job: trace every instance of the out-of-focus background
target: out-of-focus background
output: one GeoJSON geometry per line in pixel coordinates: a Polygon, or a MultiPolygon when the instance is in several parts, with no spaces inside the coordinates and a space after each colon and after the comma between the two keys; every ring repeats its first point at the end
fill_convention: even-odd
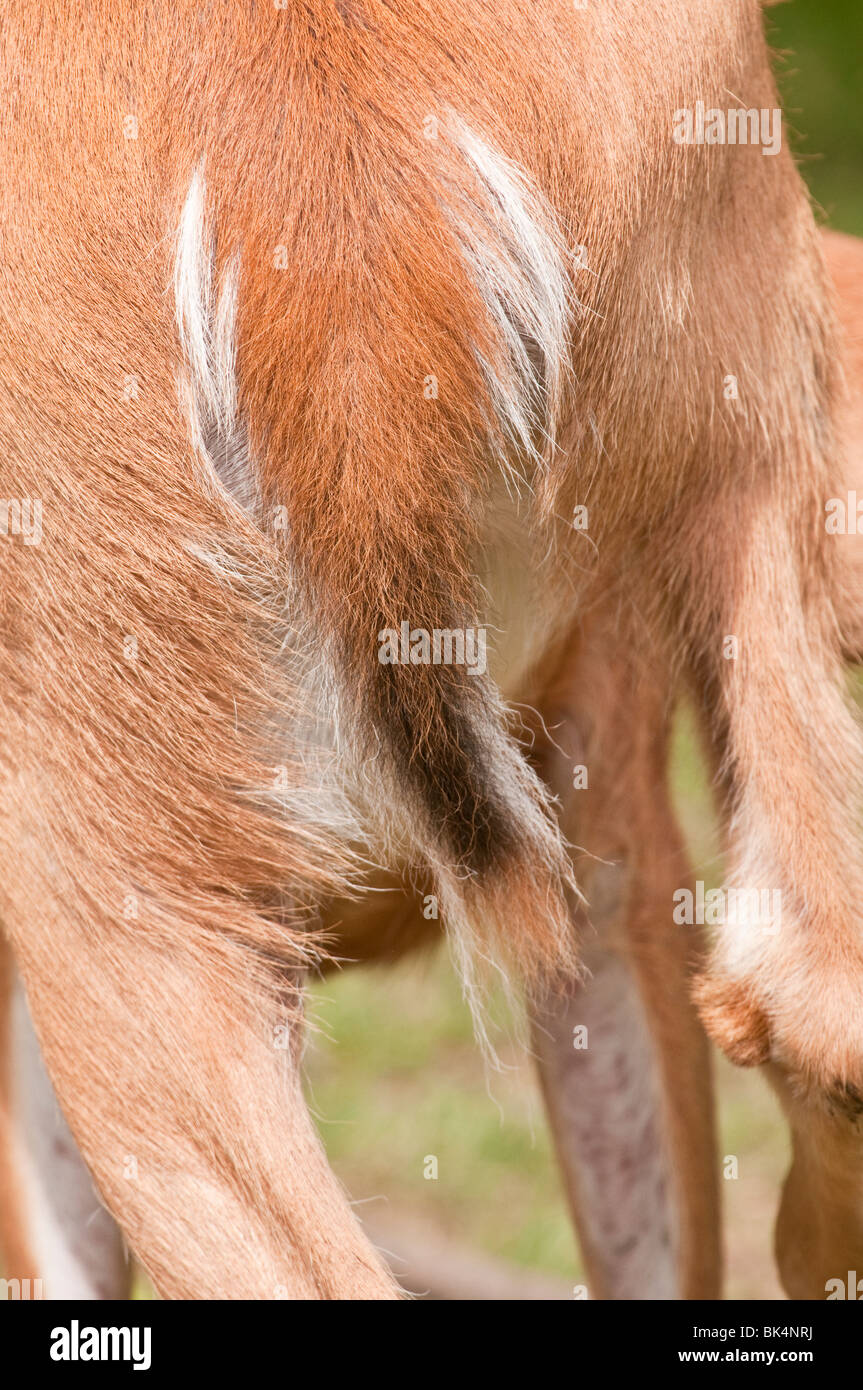
{"type": "MultiPolygon", "coordinates": [[[[502,1048],[511,1070],[488,1074],[473,1039],[471,1024],[445,951],[391,970],[354,969],[315,988],[311,1011],[322,1028],[309,1047],[307,1091],[333,1165],[354,1199],[392,1246],[421,1252],[432,1272],[457,1254],[468,1266],[473,1252],[515,1265],[526,1281],[540,1274],[556,1280],[563,1297],[580,1281],[581,1265],[568,1222],[532,1069],[517,1047],[502,1048]],[[437,1177],[426,1177],[431,1156],[437,1160],[437,1177]]],[[[791,0],[767,11],[786,113],[786,129],[825,221],[840,229],[863,236],[863,6],[860,0],[791,0]]],[[[781,1298],[771,1256],[772,1226],[787,1160],[787,1137],[774,1099],[759,1075],[733,1069],[717,1057],[722,1155],[737,1155],[739,1177],[722,1183],[725,1211],[728,1297],[781,1298]]],[[[709,885],[722,882],[710,798],[686,715],[680,719],[674,758],[676,800],[697,874],[709,885]]],[[[491,1279],[493,1271],[477,1263],[478,1276],[491,1279]]]]}
{"type": "Polygon", "coordinates": [[[778,56],[777,70],[785,111],[785,127],[814,197],[831,226],[863,237],[863,104],[859,99],[863,83],[863,7],[858,0],[784,0],[766,12],[772,45],[778,56]]]}

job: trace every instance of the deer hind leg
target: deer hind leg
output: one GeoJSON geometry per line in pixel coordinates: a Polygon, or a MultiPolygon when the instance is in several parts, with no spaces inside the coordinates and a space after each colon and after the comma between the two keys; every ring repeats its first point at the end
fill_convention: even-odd
{"type": "MultiPolygon", "coordinates": [[[[863,1126],[853,1107],[828,1107],[791,1085],[782,1068],[771,1066],[767,1073],[782,1102],[791,1131],[792,1165],[786,1179],[776,1227],[776,1257],[783,1286],[794,1299],[860,1298],[863,1292],[863,1230],[863,1126]]],[[[844,472],[843,485],[836,490],[839,497],[863,492],[863,343],[863,241],[836,233],[824,232],[821,236],[828,270],[836,293],[846,388],[839,417],[844,472]]],[[[833,536],[838,562],[835,602],[846,658],[857,661],[863,660],[863,540],[856,526],[833,536]]]]}
{"type": "Polygon", "coordinates": [[[804,1300],[863,1298],[863,1128],[859,1119],[815,1105],[795,1092],[782,1069],[770,1066],[767,1073],[779,1095],[790,1126],[792,1145],[792,1165],[786,1177],[775,1232],[776,1260],[783,1287],[790,1298],[804,1300]]]}
{"type": "Polygon", "coordinates": [[[792,537],[761,498],[741,505],[732,534],[725,534],[725,601],[715,588],[715,614],[737,644],[735,659],[722,661],[720,632],[702,646],[701,685],[714,709],[714,737],[729,815],[728,890],[708,969],[696,989],[701,1016],[711,1036],[737,1064],[768,1064],[791,1122],[794,1163],[786,1185],[777,1236],[780,1271],[787,1291],[794,1297],[825,1297],[826,1281],[863,1264],[863,1207],[861,1203],[859,1123],[863,1105],[863,939],[858,918],[863,885],[857,809],[861,748],[859,722],[846,699],[836,637],[830,629],[830,596],[816,567],[805,573],[792,537]],[[745,589],[736,563],[742,561],[748,571],[745,589]]]}
{"type": "Polygon", "coordinates": [[[60,1109],[43,1062],[21,983],[15,972],[8,946],[0,939],[4,960],[0,975],[0,1032],[3,1068],[0,1173],[0,1254],[7,1279],[27,1280],[43,1297],[62,1300],[123,1299],[129,1295],[130,1267],[119,1228],[98,1199],[91,1178],[60,1109]]]}
{"type": "Polygon", "coordinates": [[[100,942],[54,921],[50,943],[30,931],[15,944],[51,1077],[72,1129],[105,1200],[162,1295],[178,1298],[373,1298],[394,1296],[395,1288],[363,1235],[329,1170],[300,1091],[297,1021],[288,1009],[279,1019],[263,996],[240,990],[229,958],[219,961],[179,943],[170,956],[129,934],[100,942]],[[56,988],[56,963],[62,962],[63,989],[56,988]]]}
{"type": "Polygon", "coordinates": [[[732,534],[725,533],[728,579],[724,597],[715,585],[715,612],[735,644],[735,659],[723,660],[720,631],[703,644],[700,682],[705,701],[722,692],[714,726],[723,772],[730,833],[728,910],[716,936],[710,971],[698,989],[703,1020],[719,1045],[738,1063],[753,1065],[772,1060],[783,1066],[812,1101],[856,1113],[863,1093],[863,1021],[859,1003],[863,977],[863,942],[857,917],[863,879],[857,832],[857,801],[861,747],[859,726],[845,695],[837,639],[829,630],[830,601],[817,571],[804,575],[794,554],[794,542],[763,499],[742,500],[732,534]],[[746,593],[735,569],[739,560],[747,567],[746,593]]]}
{"type": "Polygon", "coordinates": [[[687,882],[687,866],[666,783],[668,690],[656,672],[640,666],[632,635],[618,630],[611,615],[594,620],[570,649],[539,705],[552,738],[541,750],[542,771],[561,802],[563,827],[571,842],[586,848],[575,864],[588,906],[578,919],[587,978],[559,981],[533,1004],[534,1043],[547,1107],[567,1190],[588,1269],[591,1296],[607,1299],[716,1298],[720,1287],[718,1199],[711,1075],[706,1041],[688,995],[695,942],[672,925],[673,893],[687,882]],[[587,767],[588,787],[573,789],[575,766],[587,767]]]}

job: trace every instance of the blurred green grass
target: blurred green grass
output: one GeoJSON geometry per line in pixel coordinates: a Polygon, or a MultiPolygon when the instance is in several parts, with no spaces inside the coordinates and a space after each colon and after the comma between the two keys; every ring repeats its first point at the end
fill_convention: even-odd
{"type": "Polygon", "coordinates": [[[787,0],[768,11],[768,34],[778,57],[777,70],[791,143],[814,196],[832,226],[857,235],[863,235],[863,104],[859,99],[863,81],[863,7],[858,0],[787,0]]]}
{"type": "Polygon", "coordinates": [[[521,1049],[509,1044],[501,1047],[502,1072],[487,1072],[473,1037],[471,1021],[444,950],[386,971],[354,970],[315,989],[314,1014],[326,1021],[337,1041],[313,1040],[309,1061],[309,1097],[330,1157],[355,1201],[385,1202],[386,1213],[428,1220],[440,1232],[516,1262],[570,1277],[574,1268],[571,1237],[561,1221],[562,1200],[536,1090],[521,1049]],[[425,1177],[429,1157],[437,1160],[437,1178],[425,1177]]]}

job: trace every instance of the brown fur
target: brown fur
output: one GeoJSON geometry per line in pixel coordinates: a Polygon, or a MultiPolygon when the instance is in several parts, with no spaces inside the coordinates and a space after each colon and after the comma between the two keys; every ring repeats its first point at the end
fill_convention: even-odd
{"type": "Polygon", "coordinates": [[[505,431],[478,358],[506,375],[507,349],[452,225],[509,261],[506,225],[460,153],[450,110],[517,168],[552,233],[587,247],[588,269],[569,264],[571,386],[537,389],[559,445],[511,462],[526,499],[508,518],[531,555],[532,638],[542,661],[581,610],[620,605],[674,652],[709,722],[731,816],[744,810],[769,847],[756,874],[777,874],[795,909],[782,966],[744,980],[777,1055],[808,1086],[838,1094],[859,1078],[863,1056],[841,1013],[863,966],[848,871],[858,736],[842,700],[828,551],[816,520],[833,487],[834,344],[813,217],[788,151],[766,160],[758,148],[679,147],[669,138],[675,108],[741,91],[749,107],[777,105],[757,3],[656,0],[647,6],[506,0],[491,23],[482,3],[249,6],[149,5],[120,15],[105,0],[80,13],[7,6],[4,87],[13,94],[0,122],[3,170],[0,407],[6,495],[45,498],[47,537],[41,548],[4,543],[0,839],[5,851],[2,911],[55,1085],[102,1192],[162,1292],[178,1296],[388,1296],[393,1290],[329,1174],[299,1093],[298,1054],[272,1048],[274,1019],[298,1027],[297,988],[318,943],[306,933],[358,884],[358,850],[403,872],[435,873],[480,952],[497,947],[529,979],[567,962],[570,868],[544,792],[516,747],[494,684],[449,667],[380,668],[374,639],[381,626],[449,627],[487,621],[496,601],[490,554],[506,547],[496,449],[505,431]],[[203,166],[218,285],[239,259],[237,394],[261,498],[247,511],[200,466],[176,392],[185,371],[170,295],[175,230],[194,169],[203,166]],[[364,844],[313,817],[281,815],[263,789],[281,764],[296,800],[322,796],[300,731],[321,717],[292,653],[307,644],[339,691],[345,777],[379,769],[373,808],[351,784],[364,844]],[[575,503],[589,505],[590,546],[567,525],[575,503]],[[726,633],[740,637],[742,661],[723,659],[726,633]],[[722,400],[725,373],[741,381],[739,402],[722,400]],[[125,1155],[137,1156],[141,1182],[123,1178],[125,1155]],[[284,536],[269,527],[273,507],[287,510],[284,536]],[[422,136],[429,111],[441,119],[437,141],[422,136]],[[809,727],[821,729],[829,753],[816,757],[809,727]],[[441,383],[434,403],[420,389],[428,372],[441,383]],[[139,376],[139,397],[123,399],[122,379],[139,376]],[[139,118],[138,139],[122,138],[128,112],[139,118]],[[124,636],[137,637],[138,659],[124,659],[124,636]]]}
{"type": "MultiPolygon", "coordinates": [[[[860,1270],[863,1247],[863,1140],[860,1125],[863,1097],[854,1083],[836,1104],[824,1106],[777,1066],[768,1071],[790,1123],[793,1162],[786,1180],[776,1228],[776,1255],[785,1290],[794,1299],[825,1299],[830,1280],[846,1288],[851,1271],[860,1270]]],[[[835,233],[824,234],[827,265],[835,289],[846,389],[841,403],[840,426],[845,475],[835,495],[844,499],[851,490],[863,495],[863,241],[835,233]]],[[[863,534],[837,534],[830,537],[839,557],[837,612],[848,658],[859,661],[863,654],[863,534]]],[[[825,1012],[833,1006],[828,993],[820,999],[825,1012]]]]}
{"type": "Polygon", "coordinates": [[[15,1139],[11,1109],[11,1095],[13,1080],[11,1073],[12,1058],[8,1034],[11,1023],[11,1004],[13,969],[11,953],[4,939],[0,935],[0,1243],[5,1277],[34,1281],[38,1276],[29,1244],[24,1214],[21,1187],[15,1161],[15,1139]]]}

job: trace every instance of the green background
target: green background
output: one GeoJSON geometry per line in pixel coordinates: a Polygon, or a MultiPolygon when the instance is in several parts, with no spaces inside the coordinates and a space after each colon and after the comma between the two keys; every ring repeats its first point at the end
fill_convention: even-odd
{"type": "Polygon", "coordinates": [[[786,125],[803,172],[818,203],[832,226],[863,236],[863,103],[859,100],[863,83],[863,5],[857,0],[791,0],[768,10],[768,32],[777,57],[777,69],[786,115],[786,125]]]}

